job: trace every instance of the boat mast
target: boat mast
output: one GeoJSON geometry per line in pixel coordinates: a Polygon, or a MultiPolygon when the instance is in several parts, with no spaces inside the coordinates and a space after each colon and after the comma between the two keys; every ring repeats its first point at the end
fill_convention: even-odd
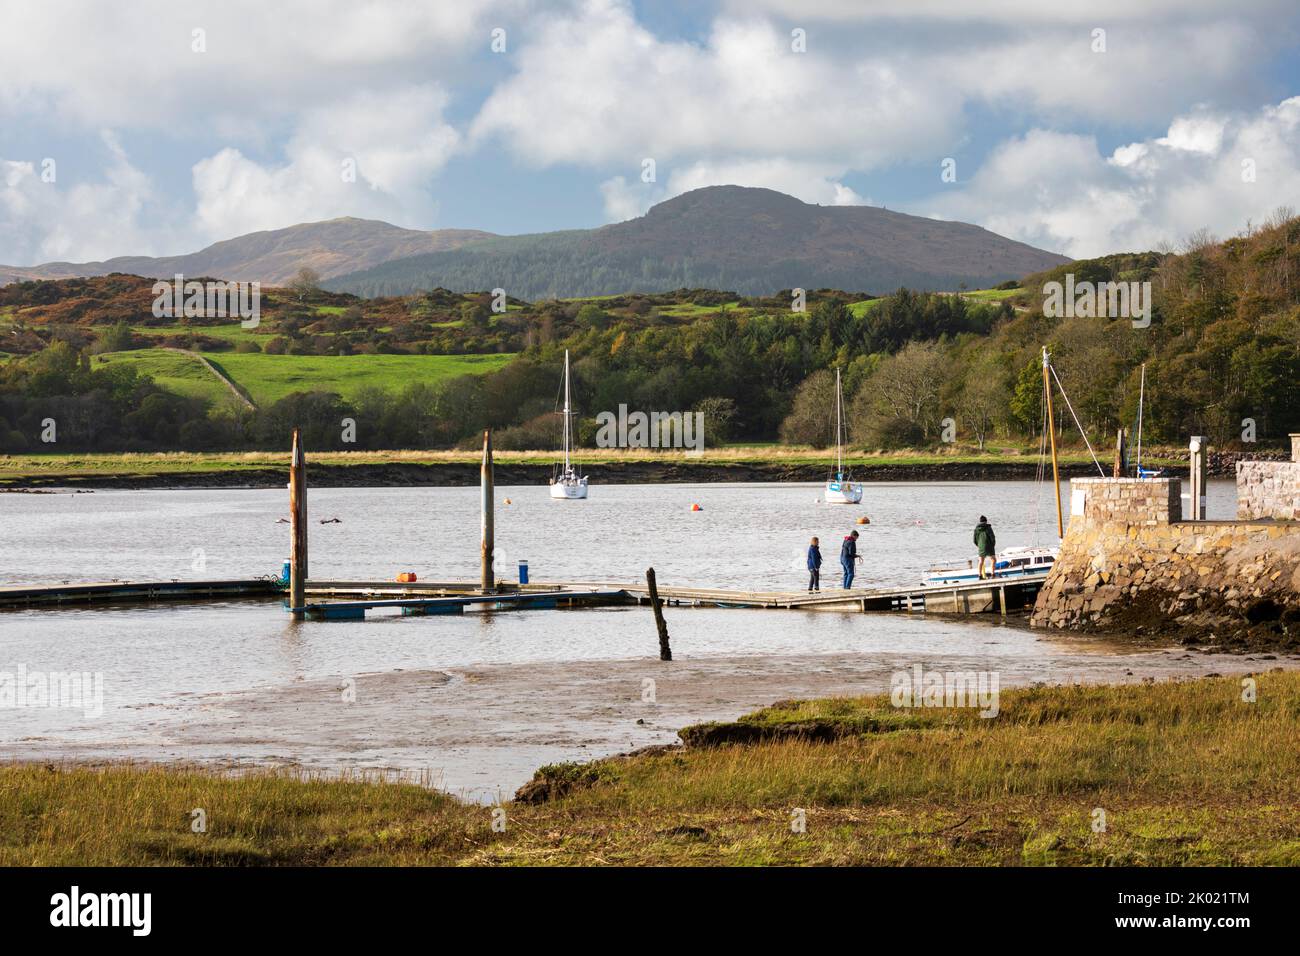
{"type": "Polygon", "coordinates": [[[1136,461],[1138,477],[1142,476],[1141,464],[1142,446],[1142,435],[1145,377],[1145,362],[1141,367],[1140,391],[1139,402],[1137,432],[1137,442],[1136,461]]]}
{"type": "Polygon", "coordinates": [[[836,409],[836,451],[837,457],[836,476],[837,480],[841,478],[843,473],[842,460],[842,396],[840,370],[837,366],[836,371],[836,390],[837,394],[836,409]]]}
{"type": "Polygon", "coordinates": [[[565,350],[565,368],[564,381],[565,397],[563,414],[564,418],[563,432],[564,452],[564,469],[566,476],[570,470],[570,395],[569,362],[569,349],[565,350]]]}
{"type": "Polygon", "coordinates": [[[1042,355],[1043,377],[1046,400],[1047,416],[1046,428],[1049,434],[1058,523],[1058,538],[1063,538],[1063,520],[1060,491],[1059,470],[1055,432],[1055,422],[1053,410],[1052,393],[1049,376],[1050,372],[1050,364],[1048,350],[1043,346],[1042,355]]]}

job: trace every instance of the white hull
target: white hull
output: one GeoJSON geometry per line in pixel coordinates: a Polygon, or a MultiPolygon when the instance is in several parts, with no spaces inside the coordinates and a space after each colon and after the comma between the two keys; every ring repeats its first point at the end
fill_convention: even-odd
{"type": "Polygon", "coordinates": [[[588,482],[586,477],[575,479],[561,479],[550,484],[550,497],[554,499],[567,499],[571,500],[586,499],[588,491],[588,482]]]}
{"type": "Polygon", "coordinates": [[[862,501],[863,491],[862,485],[849,482],[836,482],[832,481],[827,484],[824,495],[827,504],[858,504],[862,501]]]}
{"type": "MultiPolygon", "coordinates": [[[[1059,547],[1016,547],[1000,552],[994,560],[989,562],[992,576],[1000,580],[1047,574],[1059,555],[1059,547]]],[[[924,583],[931,584],[959,584],[980,580],[977,560],[969,560],[966,564],[931,569],[924,583]]]]}

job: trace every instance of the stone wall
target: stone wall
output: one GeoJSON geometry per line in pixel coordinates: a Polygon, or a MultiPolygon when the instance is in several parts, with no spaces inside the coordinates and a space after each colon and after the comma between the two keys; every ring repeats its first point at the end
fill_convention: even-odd
{"type": "Polygon", "coordinates": [[[1127,525],[1154,526],[1181,519],[1181,483],[1179,479],[1095,478],[1071,479],[1071,518],[1082,517],[1085,521],[1106,523],[1119,522],[1127,525]]]}
{"type": "Polygon", "coordinates": [[[1131,636],[1173,635],[1181,641],[1230,648],[1277,648],[1300,651],[1300,521],[1181,521],[1180,479],[1077,479],[1071,482],[1071,520],[1058,560],[1037,599],[1031,619],[1033,626],[1114,632],[1131,636]]]}
{"type": "Polygon", "coordinates": [[[1285,520],[1300,520],[1300,434],[1292,434],[1292,462],[1258,461],[1241,461],[1237,465],[1238,520],[1278,519],[1285,520]]]}

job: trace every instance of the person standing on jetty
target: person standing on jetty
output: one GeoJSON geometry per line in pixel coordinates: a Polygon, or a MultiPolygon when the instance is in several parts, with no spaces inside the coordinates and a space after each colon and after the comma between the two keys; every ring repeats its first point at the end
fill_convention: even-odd
{"type": "Polygon", "coordinates": [[[820,591],[820,569],[822,562],[822,557],[819,546],[819,541],[818,537],[812,537],[807,554],[807,567],[810,573],[808,592],[820,591]]]}
{"type": "Polygon", "coordinates": [[[842,546],[840,558],[843,574],[843,589],[851,589],[855,574],[855,562],[861,559],[857,552],[857,540],[859,536],[859,532],[855,530],[845,537],[842,546]]]}
{"type": "Polygon", "coordinates": [[[985,579],[985,561],[990,559],[990,570],[989,577],[995,577],[996,565],[996,539],[994,531],[986,516],[981,515],[979,521],[974,530],[973,540],[978,550],[979,560],[979,579],[985,579]]]}

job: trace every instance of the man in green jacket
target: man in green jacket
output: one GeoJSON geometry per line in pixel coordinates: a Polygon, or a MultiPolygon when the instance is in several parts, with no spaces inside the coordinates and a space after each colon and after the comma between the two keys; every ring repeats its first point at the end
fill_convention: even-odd
{"type": "Polygon", "coordinates": [[[985,579],[985,560],[991,558],[990,577],[995,576],[996,562],[996,540],[994,531],[987,518],[982,515],[974,530],[973,540],[978,550],[980,560],[979,567],[979,575],[981,579],[985,579]]]}

